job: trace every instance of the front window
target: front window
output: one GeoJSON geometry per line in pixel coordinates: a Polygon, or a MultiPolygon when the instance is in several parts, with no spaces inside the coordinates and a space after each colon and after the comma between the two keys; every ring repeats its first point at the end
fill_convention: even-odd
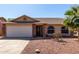
{"type": "Polygon", "coordinates": [[[69,32],[68,29],[68,27],[67,29],[64,25],[61,29],[61,33],[68,33],[69,32]]]}
{"type": "Polygon", "coordinates": [[[54,32],[54,27],[53,26],[49,26],[48,29],[48,34],[53,34],[54,32]]]}

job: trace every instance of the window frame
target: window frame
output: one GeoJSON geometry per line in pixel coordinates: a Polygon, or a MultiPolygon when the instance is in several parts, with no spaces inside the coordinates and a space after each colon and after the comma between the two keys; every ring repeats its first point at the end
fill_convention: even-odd
{"type": "Polygon", "coordinates": [[[68,34],[69,32],[68,28],[64,26],[62,26],[61,29],[61,33],[68,34]]]}
{"type": "Polygon", "coordinates": [[[53,34],[55,32],[55,28],[52,26],[48,26],[47,31],[48,34],[53,34]]]}

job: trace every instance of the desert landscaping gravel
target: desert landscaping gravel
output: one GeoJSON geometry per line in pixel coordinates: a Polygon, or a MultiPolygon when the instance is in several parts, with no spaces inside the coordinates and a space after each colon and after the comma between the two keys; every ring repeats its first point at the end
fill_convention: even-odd
{"type": "Polygon", "coordinates": [[[40,50],[40,54],[75,54],[79,53],[79,41],[76,40],[76,37],[75,39],[71,38],[65,38],[64,41],[66,42],[58,42],[53,39],[43,39],[37,40],[39,39],[35,40],[31,40],[27,46],[26,46],[22,52],[22,54],[36,54],[35,50],[38,49],[40,50]]]}

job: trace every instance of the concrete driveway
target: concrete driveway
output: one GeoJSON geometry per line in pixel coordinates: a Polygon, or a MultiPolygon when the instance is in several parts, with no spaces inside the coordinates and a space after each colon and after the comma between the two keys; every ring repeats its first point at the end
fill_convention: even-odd
{"type": "Polygon", "coordinates": [[[0,54],[20,54],[28,43],[29,43],[29,40],[23,40],[19,39],[21,40],[17,39],[2,39],[4,40],[0,39],[0,54]]]}

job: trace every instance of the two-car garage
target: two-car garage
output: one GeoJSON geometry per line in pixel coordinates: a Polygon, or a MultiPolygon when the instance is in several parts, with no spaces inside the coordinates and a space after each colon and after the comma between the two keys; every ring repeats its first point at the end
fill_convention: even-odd
{"type": "Polygon", "coordinates": [[[6,26],[6,37],[32,37],[32,24],[12,24],[14,25],[9,24],[7,25],[6,26]]]}

